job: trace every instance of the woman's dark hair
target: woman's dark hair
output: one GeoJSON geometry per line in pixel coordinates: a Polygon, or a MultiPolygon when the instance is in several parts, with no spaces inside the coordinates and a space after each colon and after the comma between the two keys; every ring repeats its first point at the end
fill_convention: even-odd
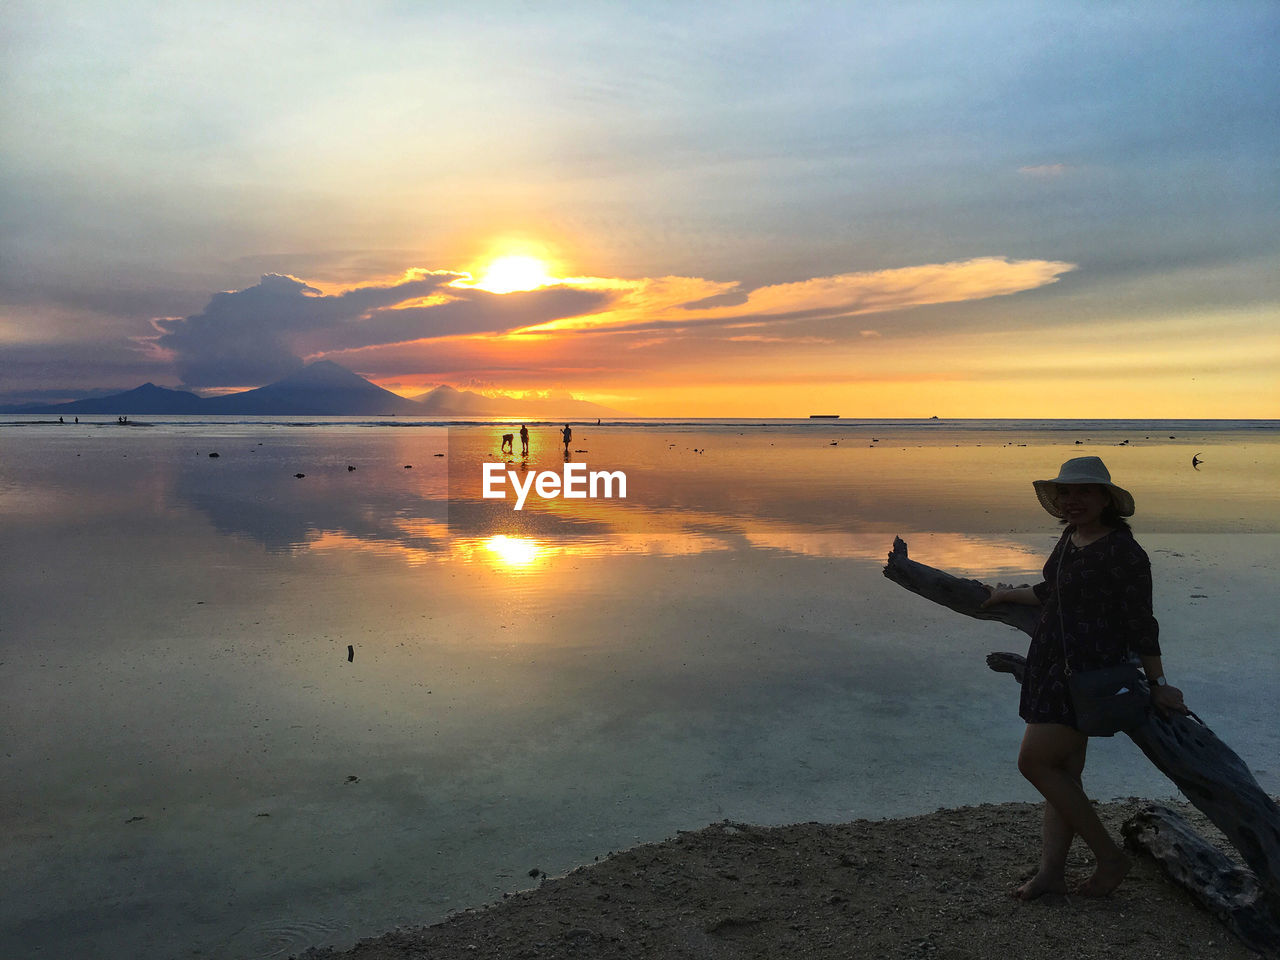
{"type": "Polygon", "coordinates": [[[1130,524],[1119,512],[1118,508],[1113,499],[1107,505],[1101,513],[1100,520],[1103,524],[1118,529],[1131,530],[1130,524]]]}
{"type": "MultiPolygon", "coordinates": [[[[1127,520],[1121,516],[1113,498],[1109,500],[1107,504],[1100,513],[1099,519],[1101,523],[1114,529],[1122,529],[1131,532],[1131,527],[1127,520]]],[[[1061,519],[1060,524],[1065,525],[1069,522],[1065,519],[1061,519]]]]}

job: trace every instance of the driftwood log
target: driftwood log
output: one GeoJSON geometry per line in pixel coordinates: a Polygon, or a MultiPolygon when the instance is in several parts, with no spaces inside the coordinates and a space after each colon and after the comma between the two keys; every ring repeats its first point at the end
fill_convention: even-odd
{"type": "MultiPolygon", "coordinates": [[[[1166,808],[1150,808],[1125,825],[1126,838],[1150,851],[1169,873],[1225,921],[1246,945],[1269,956],[1280,956],[1280,808],[1260,787],[1245,763],[1205,725],[1180,714],[1166,714],[1149,707],[1146,723],[1126,733],[1136,745],[1233,844],[1252,873],[1242,870],[1166,808]]],[[[1032,635],[1040,615],[1034,607],[1006,603],[982,609],[989,592],[979,581],[957,577],[909,559],[906,542],[896,537],[883,575],[908,590],[969,617],[1000,622],[1032,635]]],[[[993,671],[1010,673],[1021,684],[1026,660],[1014,653],[991,653],[986,660],[993,671]]]]}
{"type": "Polygon", "coordinates": [[[1208,843],[1179,815],[1166,807],[1153,804],[1128,819],[1121,827],[1127,846],[1149,852],[1169,876],[1189,891],[1208,910],[1216,916],[1247,946],[1268,958],[1280,957],[1280,926],[1254,874],[1208,843]]]}

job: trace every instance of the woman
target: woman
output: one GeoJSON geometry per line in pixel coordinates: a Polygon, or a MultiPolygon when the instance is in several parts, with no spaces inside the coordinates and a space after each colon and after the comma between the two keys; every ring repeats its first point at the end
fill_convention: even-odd
{"type": "Polygon", "coordinates": [[[1076,891],[1085,896],[1105,896],[1117,887],[1130,869],[1129,861],[1098,818],[1081,784],[1088,738],[1075,727],[1076,720],[1067,687],[1063,661],[1069,649],[1071,671],[1080,672],[1126,662],[1133,653],[1138,655],[1151,686],[1153,704],[1160,709],[1187,713],[1181,691],[1167,684],[1161,662],[1157,623],[1152,614],[1152,585],[1149,558],[1135,541],[1125,518],[1134,514],[1133,496],[1112,482],[1107,468],[1097,456],[1069,459],[1054,479],[1033,482],[1044,509],[1068,525],[1044,568],[1044,581],[1032,587],[1013,588],[1003,583],[992,589],[986,604],[1017,603],[1044,607],[1029,647],[1019,712],[1027,724],[1018,760],[1019,770],[1046,799],[1042,832],[1042,857],[1037,875],[1012,892],[1015,897],[1029,901],[1045,893],[1067,893],[1065,867],[1068,850],[1077,833],[1088,844],[1098,862],[1094,873],[1076,891]]]}

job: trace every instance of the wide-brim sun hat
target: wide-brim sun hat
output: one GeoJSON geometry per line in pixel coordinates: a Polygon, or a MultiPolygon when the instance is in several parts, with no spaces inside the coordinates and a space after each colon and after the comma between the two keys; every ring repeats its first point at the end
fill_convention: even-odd
{"type": "Polygon", "coordinates": [[[1123,517],[1133,516],[1135,509],[1134,497],[1126,490],[1113,483],[1109,472],[1102,460],[1095,456],[1072,458],[1061,465],[1058,476],[1052,479],[1032,481],[1041,505],[1057,519],[1063,519],[1063,514],[1057,505],[1057,486],[1061,484],[1098,484],[1107,488],[1119,515],[1123,517]]]}

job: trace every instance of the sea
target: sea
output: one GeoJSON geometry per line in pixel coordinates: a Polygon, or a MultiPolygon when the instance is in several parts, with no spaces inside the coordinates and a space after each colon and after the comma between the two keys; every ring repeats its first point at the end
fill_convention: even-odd
{"type": "MultiPolygon", "coordinates": [[[[0,897],[0,956],[247,960],[288,955],[445,918],[627,848],[726,819],[771,824],[906,816],[970,804],[1039,799],[1017,772],[1017,683],[985,666],[988,651],[1025,652],[1027,637],[1003,625],[969,620],[906,592],[881,575],[895,537],[921,562],[991,583],[1034,583],[1060,529],[1031,491],[1071,456],[1099,455],[1139,505],[1132,527],[1151,558],[1166,671],[1199,715],[1244,759],[1268,792],[1280,792],[1275,598],[1280,582],[1280,421],[720,419],[577,422],[529,422],[530,453],[521,455],[518,421],[321,418],[54,417],[0,416],[0,897]],[[574,471],[624,476],[583,497],[563,496],[574,471]],[[516,511],[516,486],[531,492],[516,511]]],[[[1175,789],[1125,737],[1092,741],[1084,785],[1094,798],[1175,796],[1175,789]]]]}

